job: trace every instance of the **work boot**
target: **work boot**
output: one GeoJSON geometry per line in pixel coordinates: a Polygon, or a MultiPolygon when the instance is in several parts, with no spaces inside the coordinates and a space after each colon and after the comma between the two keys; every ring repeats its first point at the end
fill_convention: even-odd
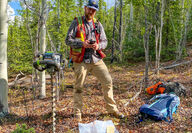
{"type": "Polygon", "coordinates": [[[79,114],[74,114],[74,118],[79,122],[83,121],[82,120],[81,117],[81,113],[77,113],[79,114]]]}
{"type": "Polygon", "coordinates": [[[125,117],[121,112],[117,111],[116,111],[112,113],[108,113],[111,115],[115,117],[120,119],[124,119],[125,117]]]}

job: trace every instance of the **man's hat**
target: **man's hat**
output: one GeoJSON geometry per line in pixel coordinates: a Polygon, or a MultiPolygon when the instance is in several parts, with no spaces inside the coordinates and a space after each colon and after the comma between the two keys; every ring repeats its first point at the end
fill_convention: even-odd
{"type": "Polygon", "coordinates": [[[88,0],[88,2],[86,6],[90,8],[94,9],[98,11],[98,7],[99,9],[98,4],[98,0],[88,0]]]}

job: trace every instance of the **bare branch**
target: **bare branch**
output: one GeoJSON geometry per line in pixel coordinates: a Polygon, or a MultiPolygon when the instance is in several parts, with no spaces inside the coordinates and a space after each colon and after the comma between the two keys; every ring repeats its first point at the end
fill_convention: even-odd
{"type": "Polygon", "coordinates": [[[128,102],[123,105],[126,106],[132,101],[136,99],[140,94],[142,90],[144,79],[144,77],[141,82],[139,83],[141,83],[139,92],[136,93],[128,102]]]}
{"type": "Polygon", "coordinates": [[[18,81],[18,80],[23,79],[23,76],[25,79],[25,74],[24,74],[20,71],[18,75],[16,77],[13,82],[9,83],[8,84],[9,87],[16,86],[18,81]]]}
{"type": "Polygon", "coordinates": [[[31,7],[27,4],[26,0],[23,0],[24,3],[27,8],[31,11],[38,15],[41,15],[38,13],[31,7]]]}
{"type": "Polygon", "coordinates": [[[184,62],[183,62],[176,64],[175,64],[168,66],[162,68],[164,69],[169,69],[182,65],[188,64],[192,62],[192,60],[184,62]]]}
{"type": "Polygon", "coordinates": [[[54,52],[56,52],[56,48],[52,40],[48,30],[47,27],[47,25],[45,25],[48,37],[49,40],[51,44],[51,50],[52,48],[54,52]]]}
{"type": "Polygon", "coordinates": [[[25,76],[25,74],[24,74],[20,71],[18,75],[16,77],[14,81],[15,82],[20,78],[25,76]]]}

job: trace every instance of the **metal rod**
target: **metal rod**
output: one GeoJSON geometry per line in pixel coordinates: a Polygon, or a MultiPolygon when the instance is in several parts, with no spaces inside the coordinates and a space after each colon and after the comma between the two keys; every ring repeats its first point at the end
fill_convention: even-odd
{"type": "Polygon", "coordinates": [[[55,94],[56,90],[56,85],[57,87],[56,83],[53,82],[53,79],[57,77],[52,75],[54,74],[52,73],[50,73],[51,77],[51,81],[52,91],[52,122],[53,126],[52,124],[53,128],[53,133],[55,133],[56,129],[56,127],[55,129],[56,124],[55,120],[56,121],[55,115],[56,117],[55,111],[56,113],[56,109],[55,107],[56,103],[55,105],[56,100],[55,96],[56,98],[56,92],[55,94]]]}

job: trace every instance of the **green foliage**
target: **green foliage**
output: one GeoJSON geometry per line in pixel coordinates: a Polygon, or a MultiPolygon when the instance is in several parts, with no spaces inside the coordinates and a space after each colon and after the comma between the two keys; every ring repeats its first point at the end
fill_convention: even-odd
{"type": "Polygon", "coordinates": [[[30,43],[28,34],[27,33],[26,27],[21,25],[21,24],[17,18],[15,18],[15,22],[13,24],[9,25],[8,35],[8,65],[9,71],[14,72],[22,71],[23,72],[31,72],[32,68],[31,61],[32,63],[32,47],[30,43]]]}
{"type": "MultiPolygon", "coordinates": [[[[123,2],[123,59],[126,63],[127,60],[138,61],[144,61],[145,57],[144,43],[145,25],[145,18],[148,25],[152,24],[153,27],[151,32],[149,44],[149,55],[152,60],[155,60],[155,35],[154,26],[160,26],[162,0],[127,0],[123,2]],[[132,22],[131,20],[131,1],[132,3],[133,7],[132,22]]],[[[34,10],[29,10],[24,8],[19,12],[22,19],[16,17],[15,22],[9,23],[8,44],[8,62],[9,72],[16,72],[20,71],[25,72],[31,72],[32,68],[32,63],[35,45],[38,44],[39,49],[39,40],[37,39],[38,23],[40,11],[40,0],[32,0],[30,7],[34,10]],[[31,34],[31,38],[28,32],[27,25],[29,26],[31,34]]],[[[47,32],[51,36],[46,38],[47,46],[46,50],[51,50],[51,48],[50,37],[56,48],[61,48],[56,50],[67,58],[69,55],[69,47],[65,45],[65,40],[67,33],[69,27],[71,23],[76,16],[80,16],[84,14],[84,6],[86,1],[80,0],[58,0],[53,2],[47,1],[48,3],[49,11],[46,23],[47,32]]],[[[181,1],[177,0],[170,0],[166,1],[164,15],[164,25],[162,33],[162,43],[161,60],[166,60],[175,59],[177,54],[178,54],[177,50],[183,37],[184,29],[185,28],[186,14],[191,5],[190,0],[185,0],[184,7],[183,9],[181,1]]],[[[104,0],[99,0],[99,11],[97,11],[96,17],[102,24],[105,30],[106,35],[108,40],[108,49],[107,53],[109,58],[111,56],[112,38],[113,33],[114,13],[114,6],[110,7],[104,0]]],[[[119,0],[117,0],[117,7],[116,12],[117,16],[115,32],[115,57],[118,61],[119,51],[119,47],[118,43],[119,35],[119,23],[120,17],[119,0]]],[[[187,30],[187,40],[188,42],[192,40],[192,15],[190,15],[187,30]]],[[[186,56],[186,51],[184,48],[182,56],[186,56]]],[[[20,6],[25,7],[25,5],[22,1],[20,6]]],[[[190,13],[192,14],[192,8],[190,13]]]]}
{"type": "MultiPolygon", "coordinates": [[[[60,50],[58,49],[57,48],[58,52],[65,54],[63,53],[67,53],[68,49],[66,45],[65,44],[65,38],[67,34],[68,29],[71,23],[75,17],[80,15],[78,11],[79,10],[75,4],[75,1],[73,0],[68,0],[66,1],[60,1],[60,14],[58,17],[58,3],[55,4],[57,5],[53,5],[53,11],[52,9],[49,13],[49,16],[47,22],[47,29],[54,44],[56,48],[60,47],[60,50]]],[[[83,11],[83,2],[84,1],[80,0],[78,6],[82,8],[81,10],[83,11]]],[[[48,41],[48,45],[47,49],[51,50],[50,49],[50,41],[48,41]]],[[[69,55],[65,55],[66,58],[69,55]]]]}
{"type": "Polygon", "coordinates": [[[34,128],[30,128],[28,129],[26,124],[21,124],[23,125],[16,124],[16,129],[11,133],[35,133],[35,132],[34,128]]]}

